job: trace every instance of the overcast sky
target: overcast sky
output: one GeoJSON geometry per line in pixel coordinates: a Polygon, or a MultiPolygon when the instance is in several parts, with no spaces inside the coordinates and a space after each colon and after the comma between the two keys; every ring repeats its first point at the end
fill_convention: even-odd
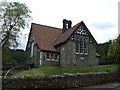
{"type": "MultiPolygon", "coordinates": [[[[118,36],[118,1],[120,0],[6,0],[9,1],[17,1],[21,3],[25,3],[32,12],[30,15],[31,15],[33,19],[30,23],[33,22],[36,23],[44,25],[46,25],[54,27],[62,28],[62,21],[63,19],[67,19],[72,21],[72,26],[80,22],[80,21],[84,21],[84,22],[94,37],[98,43],[103,43],[109,40],[114,39],[118,36]]],[[[20,40],[21,44],[19,47],[25,49],[27,41],[27,37],[26,39],[23,38],[20,40]]],[[[29,33],[30,27],[25,29],[23,33],[28,35],[29,33]]],[[[30,26],[32,24],[28,25],[30,26]]]]}

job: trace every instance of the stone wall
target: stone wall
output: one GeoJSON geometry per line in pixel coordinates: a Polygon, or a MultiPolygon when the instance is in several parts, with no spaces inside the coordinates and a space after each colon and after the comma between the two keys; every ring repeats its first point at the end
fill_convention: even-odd
{"type": "Polygon", "coordinates": [[[116,80],[116,74],[114,73],[109,73],[105,72],[99,73],[96,72],[92,73],[85,73],[69,74],[65,73],[64,75],[60,75],[46,76],[42,76],[30,77],[26,76],[25,78],[25,76],[19,77],[14,76],[13,78],[12,76],[10,77],[2,78],[2,82],[3,88],[71,88],[80,87],[92,85],[106,83],[111,82],[115,82],[116,80]]]}

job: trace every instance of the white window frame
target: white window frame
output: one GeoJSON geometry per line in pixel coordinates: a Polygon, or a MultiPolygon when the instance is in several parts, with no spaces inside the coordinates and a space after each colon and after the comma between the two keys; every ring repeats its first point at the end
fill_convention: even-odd
{"type": "Polygon", "coordinates": [[[40,60],[42,60],[42,52],[40,52],[40,60]]]}
{"type": "Polygon", "coordinates": [[[31,58],[34,54],[34,51],[33,53],[34,50],[33,51],[34,48],[34,42],[32,42],[31,47],[31,58]]]}
{"type": "Polygon", "coordinates": [[[57,61],[58,61],[59,55],[57,54],[54,55],[54,60],[57,61]],[[56,57],[56,55],[57,55],[57,56],[56,57]]]}
{"type": "Polygon", "coordinates": [[[80,37],[79,42],[79,50],[80,54],[83,54],[84,52],[84,42],[82,37],[81,39],[80,37]],[[83,40],[81,42],[80,40],[80,39],[83,40]]]}
{"type": "Polygon", "coordinates": [[[82,38],[82,37],[79,37],[79,38],[77,37],[75,38],[75,47],[74,48],[75,48],[75,54],[81,54],[82,55],[85,54],[85,55],[88,55],[88,38],[85,38],[84,37],[82,38]],[[85,49],[87,49],[85,50],[85,49]],[[78,48],[78,49],[77,49],[78,48]],[[77,52],[76,52],[77,51],[77,52]],[[86,51],[86,52],[85,52],[86,51]]]}
{"type": "Polygon", "coordinates": [[[42,57],[42,52],[40,52],[40,66],[42,65],[42,61],[43,55],[42,57]]]}
{"type": "Polygon", "coordinates": [[[83,58],[85,57],[80,57],[81,60],[85,59],[83,58]]]}
{"type": "Polygon", "coordinates": [[[88,55],[88,38],[84,38],[84,54],[87,55],[88,55]],[[85,50],[85,48],[86,49],[86,53],[85,50]],[[86,45],[86,48],[85,47],[86,45]]]}
{"type": "Polygon", "coordinates": [[[75,52],[76,54],[79,54],[79,46],[79,42],[75,42],[75,52]],[[76,52],[77,51],[78,49],[78,52],[76,52]],[[76,45],[77,43],[78,45],[76,45]]]}
{"type": "Polygon", "coordinates": [[[51,61],[54,61],[54,56],[56,55],[52,54],[51,55],[51,61]],[[53,55],[53,56],[52,57],[52,55],[53,55]]]}
{"type": "Polygon", "coordinates": [[[50,58],[50,53],[46,53],[46,60],[48,60],[49,62],[50,58]],[[49,58],[48,59],[48,57],[49,57],[49,58]]]}

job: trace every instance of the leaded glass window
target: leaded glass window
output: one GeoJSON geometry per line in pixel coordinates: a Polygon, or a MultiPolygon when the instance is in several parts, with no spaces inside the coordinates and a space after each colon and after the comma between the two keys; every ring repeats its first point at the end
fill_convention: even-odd
{"type": "Polygon", "coordinates": [[[87,54],[88,54],[88,39],[86,38],[84,38],[84,53],[87,54]]]}
{"type": "Polygon", "coordinates": [[[75,44],[75,48],[76,54],[79,54],[79,43],[77,41],[75,44]]]}
{"type": "Polygon", "coordinates": [[[77,37],[76,35],[76,37],[75,41],[76,39],[75,44],[75,50],[76,54],[83,54],[87,55],[88,53],[88,38],[81,37],[77,37]]]}
{"type": "Polygon", "coordinates": [[[80,50],[79,50],[81,55],[82,53],[83,55],[83,38],[78,39],[80,40],[79,44],[80,46],[80,50]]]}

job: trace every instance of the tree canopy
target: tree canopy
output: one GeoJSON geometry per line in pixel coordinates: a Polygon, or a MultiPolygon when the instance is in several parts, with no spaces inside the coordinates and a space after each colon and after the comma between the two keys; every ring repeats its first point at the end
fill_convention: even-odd
{"type": "Polygon", "coordinates": [[[28,26],[28,21],[30,20],[31,16],[29,15],[31,12],[25,4],[17,2],[1,2],[0,5],[0,21],[1,19],[0,26],[0,31],[1,35],[0,36],[2,42],[0,46],[5,47],[17,47],[19,43],[17,40],[19,36],[20,37],[21,34],[20,31],[21,33],[20,29],[24,29],[27,24],[28,26]]]}
{"type": "Polygon", "coordinates": [[[118,39],[115,39],[111,45],[110,45],[108,53],[108,58],[113,60],[115,62],[117,56],[120,56],[120,35],[116,38],[118,39]]]}
{"type": "Polygon", "coordinates": [[[108,59],[107,56],[107,52],[108,54],[109,47],[111,43],[111,40],[109,40],[109,41],[98,45],[97,50],[97,52],[102,56],[99,58],[99,62],[100,64],[104,64],[107,63],[105,64],[109,63],[107,59],[108,59]]]}
{"type": "Polygon", "coordinates": [[[2,65],[5,66],[8,64],[6,63],[12,63],[12,65],[24,65],[27,59],[27,53],[24,51],[19,49],[15,50],[12,50],[8,48],[3,48],[2,51],[3,52],[2,57],[2,65]]]}

